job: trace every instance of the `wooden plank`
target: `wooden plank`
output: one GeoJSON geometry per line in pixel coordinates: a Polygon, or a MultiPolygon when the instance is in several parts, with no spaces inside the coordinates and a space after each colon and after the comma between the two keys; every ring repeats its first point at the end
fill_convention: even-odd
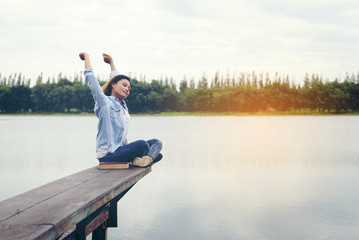
{"type": "Polygon", "coordinates": [[[109,209],[106,209],[103,211],[94,219],[86,226],[85,231],[85,236],[87,236],[91,233],[97,228],[105,222],[109,217],[109,209]]]}
{"type": "Polygon", "coordinates": [[[0,239],[2,240],[31,239],[55,239],[55,234],[54,227],[51,225],[45,225],[31,224],[29,223],[26,227],[26,231],[21,231],[23,227],[23,225],[13,225],[9,228],[6,229],[6,231],[2,231],[2,228],[0,228],[0,239]]]}
{"type": "Polygon", "coordinates": [[[11,239],[30,239],[23,237],[25,232],[32,232],[33,239],[48,234],[56,238],[70,229],[93,212],[130,187],[152,170],[150,168],[135,168],[123,170],[100,170],[92,168],[81,172],[79,176],[71,175],[71,178],[64,178],[34,190],[15,197],[6,201],[0,203],[0,209],[5,209],[11,206],[11,211],[1,211],[0,214],[3,217],[2,212],[6,213],[7,218],[0,217],[5,220],[0,220],[0,240],[11,230],[12,235],[11,239]],[[44,224],[52,226],[54,233],[51,233],[51,229],[34,229],[33,224],[38,225],[44,224]],[[22,205],[13,201],[21,201],[25,199],[26,204],[22,205]],[[50,196],[46,196],[46,191],[51,192],[50,196]],[[20,211],[15,210],[16,206],[20,206],[20,211]],[[67,187],[60,187],[65,183],[67,187]],[[91,177],[86,176],[88,171],[91,177]],[[58,187],[58,191],[53,190],[58,187]],[[66,183],[70,180],[71,184],[66,183]]]}
{"type": "Polygon", "coordinates": [[[82,184],[92,179],[100,176],[107,173],[109,171],[105,170],[99,171],[97,167],[93,167],[82,171],[60,179],[21,194],[0,202],[1,206],[7,206],[0,208],[0,222],[12,216],[20,213],[24,210],[42,202],[78,185],[82,184]]]}
{"type": "Polygon", "coordinates": [[[73,227],[73,228],[63,233],[57,240],[76,240],[75,232],[76,230],[76,226],[73,227]]]}
{"type": "Polygon", "coordinates": [[[13,222],[13,224],[23,222],[22,219],[31,219],[31,222],[41,224],[52,224],[58,228],[57,231],[61,231],[64,232],[67,225],[73,226],[88,215],[131,185],[139,179],[134,178],[139,172],[143,172],[143,169],[134,169],[129,172],[126,170],[110,171],[101,177],[92,179],[80,185],[78,185],[66,191],[56,195],[39,204],[35,204],[31,207],[12,217],[6,223],[13,222]]]}

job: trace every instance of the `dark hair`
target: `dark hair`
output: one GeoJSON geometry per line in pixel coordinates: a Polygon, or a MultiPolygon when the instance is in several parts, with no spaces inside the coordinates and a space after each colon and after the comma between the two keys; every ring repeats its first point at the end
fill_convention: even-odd
{"type": "Polygon", "coordinates": [[[129,81],[129,82],[131,81],[130,78],[124,75],[118,75],[114,77],[113,77],[111,81],[106,90],[105,95],[110,96],[112,91],[112,83],[116,83],[115,84],[119,81],[125,79],[129,81]]]}

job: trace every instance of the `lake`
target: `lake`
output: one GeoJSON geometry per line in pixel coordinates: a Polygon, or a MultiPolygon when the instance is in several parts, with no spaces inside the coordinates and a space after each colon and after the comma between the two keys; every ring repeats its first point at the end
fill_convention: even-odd
{"type": "MultiPolygon", "coordinates": [[[[162,140],[164,159],[152,168],[152,172],[139,181],[118,203],[119,228],[108,228],[108,239],[276,239],[359,239],[359,187],[359,116],[289,116],[257,117],[253,116],[217,117],[135,117],[131,118],[128,140],[157,138],[162,140]]],[[[0,145],[0,201],[57,179],[96,165],[95,144],[97,117],[13,116],[0,116],[0,145]]]]}

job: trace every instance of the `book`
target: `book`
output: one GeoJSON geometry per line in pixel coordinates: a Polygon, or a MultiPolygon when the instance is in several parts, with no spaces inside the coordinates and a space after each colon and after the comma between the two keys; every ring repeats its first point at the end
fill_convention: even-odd
{"type": "Polygon", "coordinates": [[[129,162],[100,162],[99,165],[99,169],[128,169],[130,164],[129,162]]]}

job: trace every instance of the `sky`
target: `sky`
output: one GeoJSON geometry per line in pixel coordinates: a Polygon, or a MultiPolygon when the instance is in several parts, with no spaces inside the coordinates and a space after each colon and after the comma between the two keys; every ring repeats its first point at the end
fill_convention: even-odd
{"type": "Polygon", "coordinates": [[[102,53],[107,53],[112,56],[120,73],[148,81],[169,77],[178,83],[184,78],[198,80],[204,73],[210,82],[216,71],[234,76],[244,72],[269,73],[272,77],[276,72],[289,75],[292,80],[300,83],[306,74],[319,74],[325,79],[345,78],[346,73],[358,75],[359,69],[359,0],[308,0],[294,1],[274,0],[270,1],[260,0],[133,0],[129,1],[115,0],[55,0],[51,1],[39,0],[0,0],[0,72],[2,77],[20,72],[35,83],[36,77],[42,72],[45,78],[56,76],[60,73],[69,77],[79,74],[85,66],[78,56],[79,52],[85,51],[89,54],[95,73],[102,78],[108,78],[110,67],[102,61],[102,53]]]}

